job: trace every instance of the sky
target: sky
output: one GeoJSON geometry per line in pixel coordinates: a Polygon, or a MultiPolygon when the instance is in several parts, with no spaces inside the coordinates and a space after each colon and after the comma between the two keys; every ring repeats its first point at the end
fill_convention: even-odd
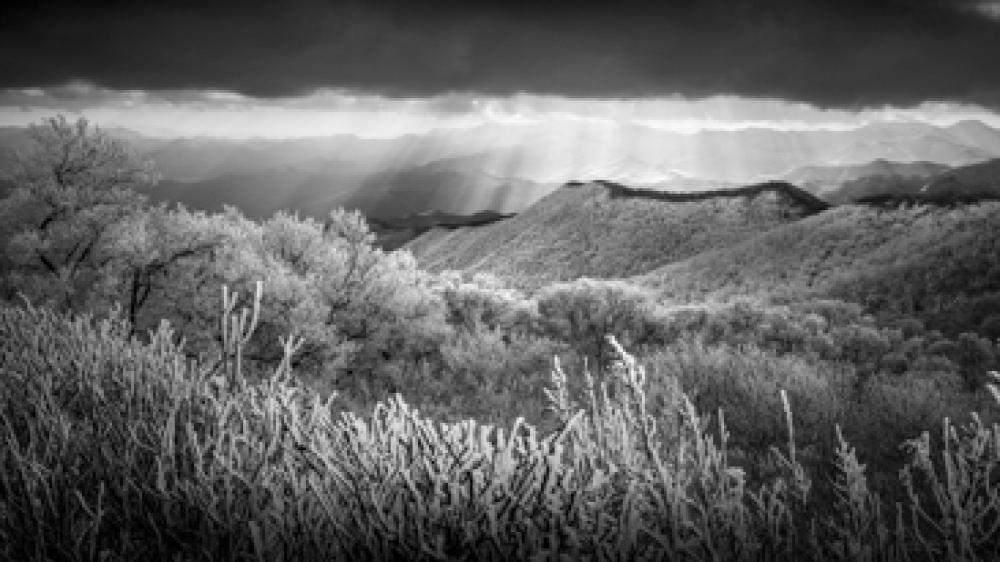
{"type": "Polygon", "coordinates": [[[847,127],[873,120],[923,120],[944,123],[975,117],[1000,127],[1000,0],[620,0],[613,2],[538,0],[407,0],[240,2],[201,0],[39,2],[6,8],[0,23],[0,125],[23,125],[55,112],[85,115],[105,126],[121,126],[161,136],[282,137],[350,133],[376,137],[495,122],[514,123],[553,119],[606,119],[684,130],[712,127],[770,126],[778,128],[847,127]]]}

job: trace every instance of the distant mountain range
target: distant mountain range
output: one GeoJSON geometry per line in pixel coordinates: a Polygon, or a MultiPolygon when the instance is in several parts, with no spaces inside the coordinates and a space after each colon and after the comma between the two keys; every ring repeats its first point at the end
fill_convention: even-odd
{"type": "Polygon", "coordinates": [[[921,189],[918,195],[930,200],[979,199],[1000,199],[1000,159],[993,159],[988,161],[952,169],[933,176],[921,189]]]}
{"type": "Polygon", "coordinates": [[[808,166],[794,170],[784,175],[782,179],[792,183],[829,202],[837,204],[847,203],[875,196],[894,195],[911,195],[920,191],[930,179],[953,168],[947,165],[924,161],[910,162],[895,162],[883,159],[878,159],[864,164],[808,166]]]}
{"type": "MultiPolygon", "coordinates": [[[[215,210],[229,203],[260,219],[282,208],[322,219],[336,206],[359,209],[371,217],[388,218],[435,210],[463,216],[486,209],[506,214],[522,211],[572,179],[603,179],[626,185],[662,191],[705,191],[779,179],[799,185],[830,202],[842,202],[895,190],[908,193],[924,188],[926,181],[950,169],[1000,158],[1000,132],[978,121],[965,121],[946,127],[910,122],[879,122],[848,130],[785,131],[761,128],[684,133],[633,124],[567,118],[538,124],[491,124],[462,129],[439,129],[423,134],[386,139],[368,139],[350,135],[285,140],[198,138],[166,139],[145,137],[127,130],[112,130],[155,161],[164,179],[150,194],[155,200],[184,202],[189,207],[215,210]]],[[[0,176],[10,170],[14,150],[28,146],[25,129],[0,128],[0,176]]]]}
{"type": "Polygon", "coordinates": [[[928,162],[894,162],[879,160],[859,165],[833,166],[810,166],[797,169],[785,175],[783,179],[797,185],[832,204],[873,201],[920,200],[931,202],[944,202],[966,200],[1000,199],[1000,159],[993,159],[982,162],[954,167],[928,162]]]}

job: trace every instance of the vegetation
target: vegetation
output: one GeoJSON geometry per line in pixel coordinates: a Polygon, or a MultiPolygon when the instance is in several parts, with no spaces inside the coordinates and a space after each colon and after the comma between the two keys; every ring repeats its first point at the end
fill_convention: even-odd
{"type": "Polygon", "coordinates": [[[23,560],[228,559],[572,559],[993,560],[999,556],[1000,392],[989,372],[1000,369],[1000,289],[995,280],[997,204],[888,210],[844,206],[813,215],[772,191],[689,203],[616,196],[599,184],[563,189],[524,214],[484,227],[505,249],[489,254],[484,236],[455,237],[456,254],[481,252],[485,260],[458,271],[425,271],[408,251],[384,252],[360,214],[337,210],[324,222],[283,213],[255,222],[233,208],[215,214],[147,203],[133,188],[153,189],[150,165],[89,123],[53,119],[34,128],[38,151],[23,155],[13,191],[0,204],[5,217],[0,347],[0,558],[23,560]],[[527,292],[497,273],[514,273],[535,275],[527,292]],[[604,239],[581,223],[626,225],[604,239]],[[579,235],[594,242],[594,254],[579,256],[579,235]],[[643,278],[623,279],[615,271],[635,273],[658,267],[643,278]],[[541,254],[538,245],[551,242],[555,256],[541,254]]]}
{"type": "Polygon", "coordinates": [[[926,432],[906,442],[907,460],[899,473],[906,500],[893,508],[870,487],[866,468],[837,428],[829,503],[804,465],[788,393],[779,392],[785,416],[785,445],[770,449],[771,475],[756,479],[731,462],[725,419],[711,430],[676,384],[660,389],[661,406],[651,408],[646,370],[611,339],[620,359],[602,384],[584,372],[586,402],[572,401],[569,376],[556,364],[546,396],[561,425],[546,434],[519,420],[508,430],[471,421],[440,424],[421,415],[397,395],[364,417],[342,412],[296,382],[289,363],[301,340],[287,338],[282,362],[265,380],[249,381],[241,370],[241,344],[254,330],[226,302],[225,319],[238,329],[227,332],[214,356],[189,363],[165,325],[145,343],[126,339],[128,326],[119,319],[69,318],[32,305],[0,308],[3,420],[0,551],[7,559],[525,559],[548,556],[594,559],[780,559],[991,560],[999,554],[995,523],[1000,507],[991,477],[1000,464],[1000,427],[975,418],[962,428],[945,421],[939,448],[926,432]]]}
{"type": "MultiPolygon", "coordinates": [[[[563,187],[515,217],[484,227],[431,231],[405,246],[413,251],[421,266],[433,271],[452,269],[487,272],[508,277],[510,281],[529,289],[537,289],[555,281],[569,281],[580,277],[621,278],[647,272],[657,267],[717,248],[723,248],[815,212],[817,208],[789,197],[780,189],[754,188],[735,196],[709,198],[681,195],[679,201],[654,198],[595,182],[590,184],[563,187]]],[[[814,205],[826,205],[816,199],[814,205]]],[[[814,198],[802,192],[812,202],[814,198]]]]}
{"type": "Polygon", "coordinates": [[[993,202],[947,208],[932,206],[905,207],[890,211],[864,206],[844,206],[773,230],[730,247],[718,249],[650,271],[635,280],[679,300],[725,299],[735,295],[782,295],[786,297],[832,297],[864,305],[867,310],[885,317],[913,316],[948,333],[979,330],[983,320],[976,305],[995,299],[1000,290],[1000,204],[993,202]]]}

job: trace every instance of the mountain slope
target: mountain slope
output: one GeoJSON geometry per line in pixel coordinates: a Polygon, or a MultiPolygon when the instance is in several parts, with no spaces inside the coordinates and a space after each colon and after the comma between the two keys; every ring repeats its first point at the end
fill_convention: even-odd
{"type": "Polygon", "coordinates": [[[862,164],[846,165],[807,166],[793,170],[784,175],[782,179],[793,183],[833,204],[847,203],[870,197],[915,195],[930,179],[951,169],[949,166],[924,161],[910,162],[897,162],[881,159],[862,164]]]}
{"type": "Polygon", "coordinates": [[[840,166],[834,165],[805,166],[791,171],[783,175],[782,179],[791,183],[798,185],[814,193],[818,187],[821,192],[824,186],[835,186],[841,183],[871,176],[928,177],[941,173],[949,169],[949,166],[924,161],[910,162],[898,162],[882,159],[876,159],[866,163],[840,166]]]}
{"type": "Polygon", "coordinates": [[[920,195],[931,200],[982,199],[995,199],[1000,198],[1000,159],[995,159],[984,162],[957,168],[937,176],[922,189],[920,195]]]}
{"type": "Polygon", "coordinates": [[[964,120],[946,128],[946,132],[957,141],[970,146],[975,146],[996,154],[1000,154],[1000,131],[989,126],[977,120],[964,120]]]}
{"type": "Polygon", "coordinates": [[[842,148],[827,160],[827,164],[836,165],[860,164],[876,159],[904,162],[928,161],[953,165],[962,165],[987,160],[997,154],[978,147],[966,145],[952,139],[936,135],[929,135],[903,143],[886,140],[860,141],[852,143],[842,148]]]}
{"type": "Polygon", "coordinates": [[[489,173],[485,164],[491,160],[492,154],[487,153],[462,157],[436,160],[423,165],[383,170],[367,176],[345,202],[345,206],[358,209],[370,216],[386,218],[436,211],[458,214],[487,210],[510,212],[523,209],[554,189],[556,185],[544,185],[509,172],[493,174],[489,173]]]}
{"type": "Polygon", "coordinates": [[[665,297],[684,301],[747,294],[820,295],[859,302],[875,310],[913,314],[935,320],[942,326],[955,325],[954,316],[969,313],[961,306],[1000,291],[1000,202],[950,207],[917,205],[902,209],[887,210],[863,205],[842,206],[769,231],[728,247],[722,247],[664,266],[634,278],[635,282],[658,289],[665,297]]]}
{"type": "Polygon", "coordinates": [[[436,229],[445,232],[459,228],[468,227],[480,227],[509,218],[514,215],[500,213],[488,210],[468,215],[460,215],[438,211],[386,219],[375,217],[368,217],[368,222],[372,232],[376,235],[376,245],[385,250],[389,251],[397,249],[427,232],[436,229]]]}
{"type": "Polygon", "coordinates": [[[407,245],[423,267],[433,270],[455,269],[490,272],[508,277],[529,287],[580,277],[624,277],[644,272],[670,262],[728,245],[827,208],[824,203],[788,184],[775,183],[728,191],[685,194],[633,190],[610,182],[571,182],[516,216],[487,226],[451,230],[433,229],[407,245]]]}

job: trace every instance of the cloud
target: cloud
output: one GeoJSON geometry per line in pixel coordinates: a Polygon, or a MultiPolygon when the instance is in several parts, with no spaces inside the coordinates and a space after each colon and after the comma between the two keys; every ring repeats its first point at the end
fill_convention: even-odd
{"type": "Polygon", "coordinates": [[[971,8],[987,18],[1000,22],[1000,0],[980,0],[972,2],[971,8]]]}
{"type": "Polygon", "coordinates": [[[508,95],[523,92],[573,97],[616,98],[677,95],[691,98],[726,95],[794,100],[824,107],[852,108],[918,104],[927,101],[956,101],[1000,107],[1000,25],[994,0],[686,0],[574,2],[409,0],[350,2],[198,2],[165,0],[158,3],[34,3],[5,15],[0,26],[0,88],[55,87],[82,80],[114,90],[211,90],[261,98],[297,96],[324,88],[401,97],[435,96],[443,112],[459,110],[468,101],[462,94],[508,95]]]}

